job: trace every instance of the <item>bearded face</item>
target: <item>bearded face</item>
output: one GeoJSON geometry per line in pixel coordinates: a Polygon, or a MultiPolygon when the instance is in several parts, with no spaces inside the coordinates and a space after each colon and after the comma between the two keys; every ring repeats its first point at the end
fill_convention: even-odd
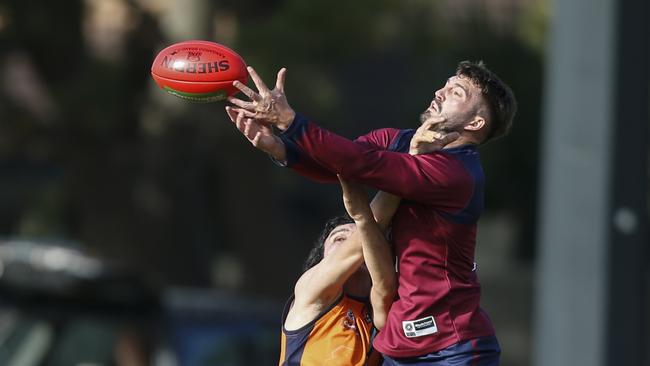
{"type": "Polygon", "coordinates": [[[432,130],[438,132],[442,133],[457,132],[461,132],[467,120],[467,116],[463,116],[456,114],[450,116],[445,114],[440,114],[430,109],[426,109],[420,116],[420,120],[421,124],[431,120],[439,121],[433,125],[432,130]]]}
{"type": "Polygon", "coordinates": [[[480,101],[480,92],[476,86],[468,79],[462,76],[454,76],[448,79],[444,87],[436,91],[434,97],[429,106],[420,116],[421,123],[432,120],[437,121],[432,129],[437,132],[447,133],[452,131],[461,132],[466,124],[471,121],[476,114],[480,101]]]}

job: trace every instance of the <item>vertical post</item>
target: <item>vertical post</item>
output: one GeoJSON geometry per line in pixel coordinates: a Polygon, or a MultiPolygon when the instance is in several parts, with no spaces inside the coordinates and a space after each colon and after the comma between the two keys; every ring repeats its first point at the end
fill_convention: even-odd
{"type": "Polygon", "coordinates": [[[645,332],[648,253],[648,187],[650,103],[650,7],[647,1],[631,0],[557,1],[548,55],[544,149],[544,164],[542,174],[540,248],[538,262],[534,365],[643,365],[648,336],[645,332]]]}
{"type": "Polygon", "coordinates": [[[615,63],[616,0],[556,0],[552,7],[555,11],[549,39],[546,74],[545,109],[542,149],[543,163],[541,175],[539,248],[537,267],[534,347],[533,364],[537,366],[570,366],[581,365],[604,366],[607,284],[608,270],[607,266],[609,221],[610,166],[612,119],[614,108],[613,92],[615,63]]]}

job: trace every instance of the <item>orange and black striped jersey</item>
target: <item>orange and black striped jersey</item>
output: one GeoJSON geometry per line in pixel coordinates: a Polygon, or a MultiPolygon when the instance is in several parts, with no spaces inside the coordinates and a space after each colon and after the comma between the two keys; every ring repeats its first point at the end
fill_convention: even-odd
{"type": "Polygon", "coordinates": [[[373,326],[367,302],[354,299],[343,294],[339,299],[322,312],[316,319],[296,330],[285,330],[284,323],[293,302],[293,295],[288,301],[283,312],[282,321],[282,328],[280,366],[314,366],[318,365],[339,366],[363,366],[367,364],[367,360],[371,350],[371,339],[373,326]]]}

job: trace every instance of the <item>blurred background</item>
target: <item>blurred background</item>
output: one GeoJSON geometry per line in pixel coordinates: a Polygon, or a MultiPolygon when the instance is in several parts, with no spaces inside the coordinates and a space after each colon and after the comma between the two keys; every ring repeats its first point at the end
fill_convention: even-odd
{"type": "Polygon", "coordinates": [[[248,144],[225,117],[224,103],[189,104],[158,89],[148,73],[156,53],[174,41],[207,39],[232,47],[270,83],[281,66],[288,67],[286,91],[293,108],[327,128],[351,138],[381,127],[411,128],[461,60],[482,60],[513,88],[520,106],[511,135],[480,150],[487,178],[486,211],[480,223],[477,254],[485,308],[493,319],[503,351],[502,365],[650,365],[647,310],[648,280],[648,65],[648,8],[646,0],[551,1],[547,0],[358,0],[345,2],[284,0],[103,0],[32,1],[4,0],[0,1],[0,365],[109,365],[130,366],[277,365],[281,308],[301,272],[301,265],[325,221],[343,211],[338,186],[316,184],[274,165],[248,144]]]}

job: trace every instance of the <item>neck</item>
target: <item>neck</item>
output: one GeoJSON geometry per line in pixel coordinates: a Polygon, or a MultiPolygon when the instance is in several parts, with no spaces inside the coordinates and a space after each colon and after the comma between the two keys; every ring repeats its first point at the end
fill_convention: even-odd
{"type": "Polygon", "coordinates": [[[469,136],[467,136],[461,135],[459,138],[444,146],[444,148],[451,148],[466,145],[474,145],[478,146],[479,144],[475,139],[469,136]]]}

